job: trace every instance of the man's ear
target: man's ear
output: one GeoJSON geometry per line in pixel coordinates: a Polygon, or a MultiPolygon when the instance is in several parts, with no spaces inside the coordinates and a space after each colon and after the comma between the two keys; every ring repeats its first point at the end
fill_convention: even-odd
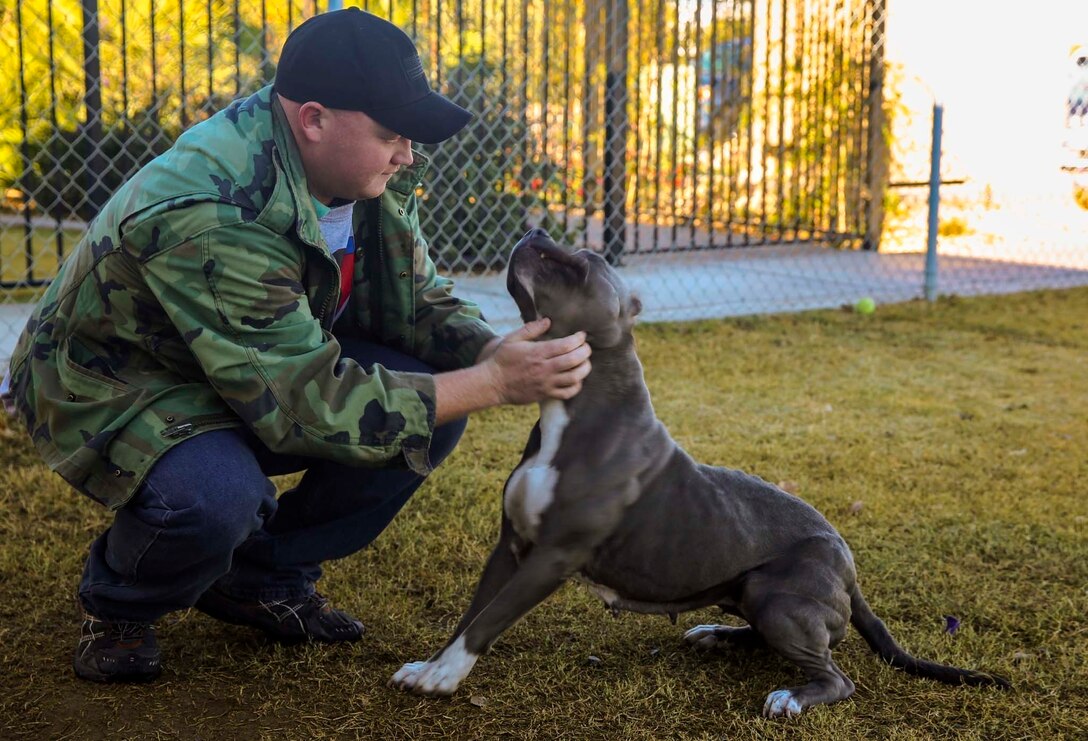
{"type": "Polygon", "coordinates": [[[317,142],[321,140],[325,132],[329,117],[327,109],[319,103],[313,101],[302,104],[297,111],[297,121],[300,134],[311,142],[317,142]]]}

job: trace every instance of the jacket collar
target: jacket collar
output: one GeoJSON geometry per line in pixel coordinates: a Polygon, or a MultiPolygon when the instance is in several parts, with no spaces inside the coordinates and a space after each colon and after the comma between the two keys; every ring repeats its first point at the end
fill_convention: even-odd
{"type": "Polygon", "coordinates": [[[311,199],[300,154],[292,133],[284,111],[275,92],[271,90],[273,118],[273,131],[275,146],[278,153],[277,161],[282,169],[282,182],[286,185],[293,203],[293,210],[296,215],[295,224],[297,233],[303,241],[315,246],[323,244],[318,222],[318,218],[311,199]]]}

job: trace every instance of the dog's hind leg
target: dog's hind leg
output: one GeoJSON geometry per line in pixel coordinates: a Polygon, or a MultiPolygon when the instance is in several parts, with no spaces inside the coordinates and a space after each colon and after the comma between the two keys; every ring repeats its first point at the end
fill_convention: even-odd
{"type": "Polygon", "coordinates": [[[687,643],[700,650],[704,650],[722,646],[727,646],[739,648],[750,648],[764,645],[765,641],[750,625],[738,627],[710,624],[694,626],[685,632],[684,638],[687,643]]]}
{"type": "Polygon", "coordinates": [[[836,642],[837,624],[843,621],[837,612],[828,608],[826,604],[792,594],[782,594],[764,602],[765,609],[752,619],[769,646],[801,668],[809,681],[803,685],[774,691],[767,696],[763,711],[765,717],[791,716],[812,705],[830,703],[850,697],[854,690],[854,684],[839,668],[832,659],[830,646],[836,642]]]}
{"type": "Polygon", "coordinates": [[[751,572],[746,580],[740,606],[743,614],[771,648],[800,667],[809,681],[805,684],[770,692],[762,712],[767,718],[793,715],[812,705],[830,703],[850,697],[855,685],[832,660],[831,649],[844,638],[850,619],[850,590],[855,580],[852,558],[841,539],[813,538],[796,545],[791,551],[751,572]]]}

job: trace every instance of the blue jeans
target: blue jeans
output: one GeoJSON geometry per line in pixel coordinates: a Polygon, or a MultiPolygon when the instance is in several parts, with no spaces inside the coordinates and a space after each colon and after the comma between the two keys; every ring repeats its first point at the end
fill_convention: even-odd
{"type": "MultiPolygon", "coordinates": [[[[377,538],[422,482],[423,477],[406,468],[360,468],[320,459],[272,454],[249,430],[228,429],[205,432],[175,445],[155,463],[135,497],[117,512],[113,524],[92,545],[78,592],[85,609],[101,619],[152,622],[169,612],[190,607],[212,585],[233,596],[250,601],[300,598],[311,593],[322,572],[320,563],[355,553],[377,538]],[[269,476],[304,471],[300,484],[278,498],[269,476]]],[[[391,370],[434,373],[433,369],[416,359],[373,343],[342,339],[343,354],[366,366],[378,363],[391,370]]],[[[430,449],[430,460],[436,467],[455,447],[465,428],[465,419],[435,428],[430,449]]]]}

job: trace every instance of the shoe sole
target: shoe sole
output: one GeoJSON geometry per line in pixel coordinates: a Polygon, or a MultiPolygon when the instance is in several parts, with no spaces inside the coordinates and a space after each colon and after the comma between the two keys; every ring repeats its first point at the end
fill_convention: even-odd
{"type": "Polygon", "coordinates": [[[135,674],[119,673],[109,674],[97,671],[78,663],[74,662],[73,667],[74,674],[79,678],[88,681],[105,684],[112,683],[144,683],[153,681],[161,676],[162,671],[160,666],[154,673],[143,673],[135,674]]]}

